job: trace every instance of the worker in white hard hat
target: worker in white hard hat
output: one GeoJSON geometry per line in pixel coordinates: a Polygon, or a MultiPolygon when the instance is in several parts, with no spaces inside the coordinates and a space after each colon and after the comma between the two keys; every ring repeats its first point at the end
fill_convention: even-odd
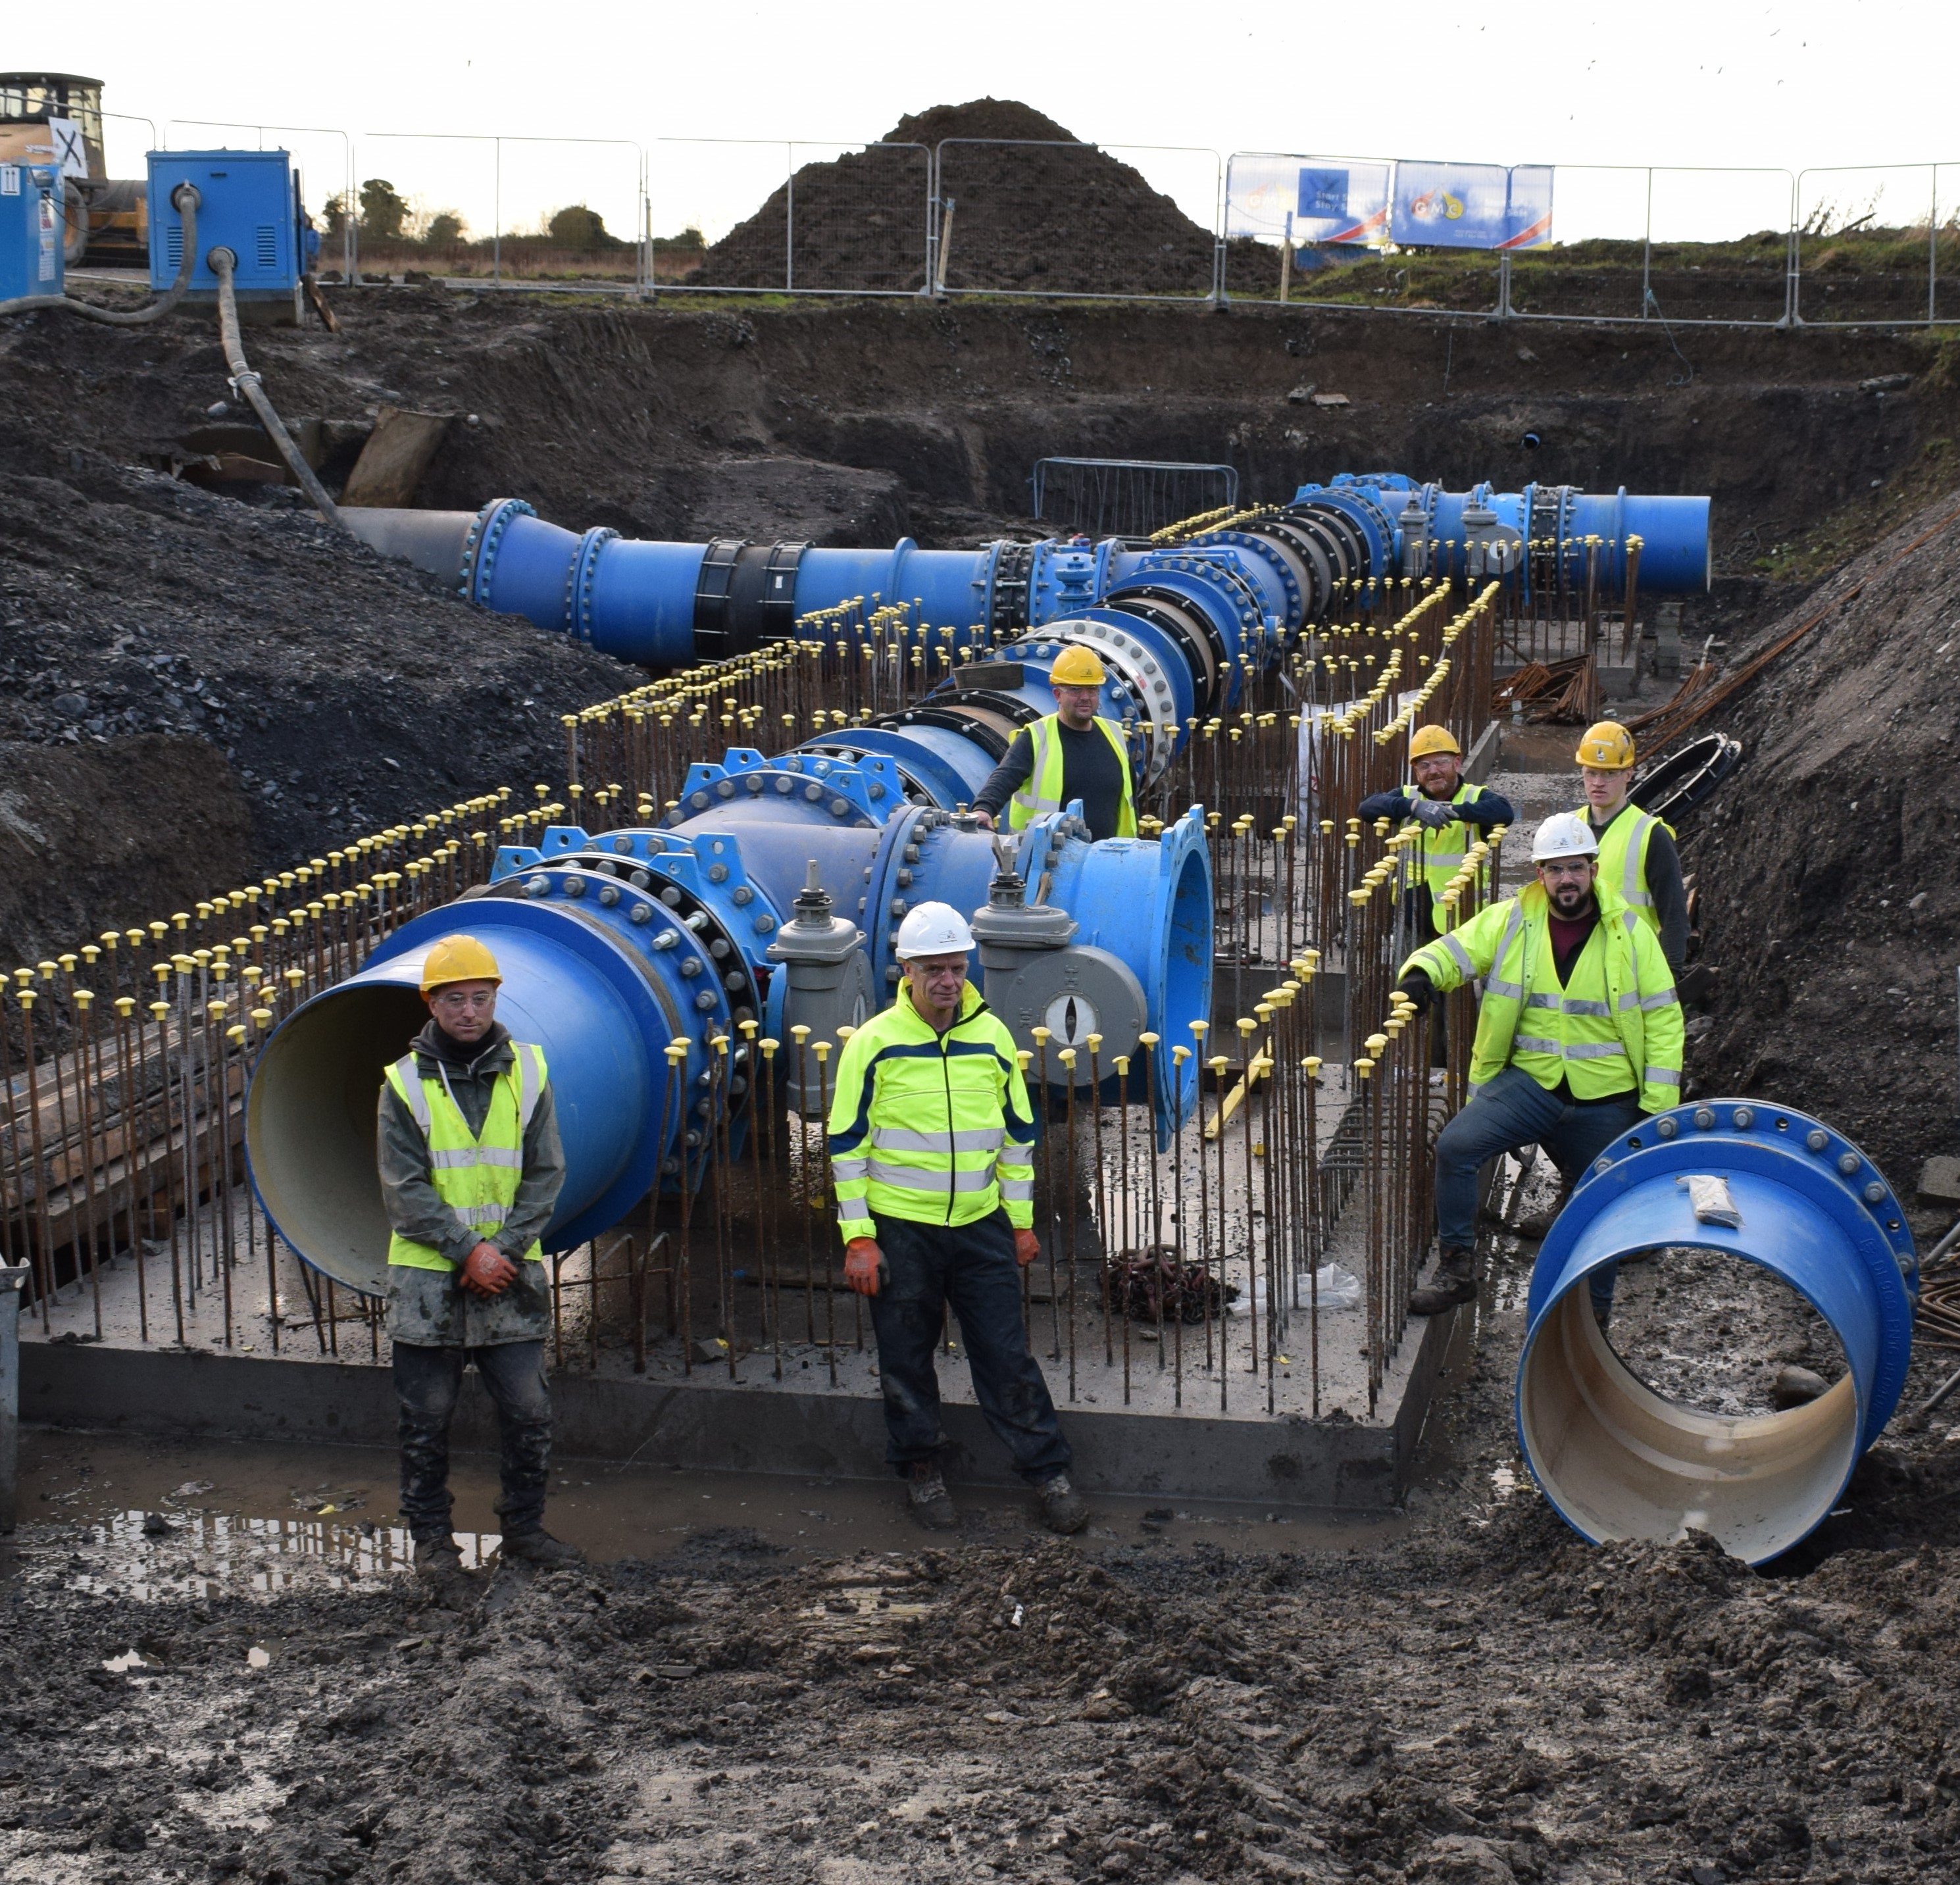
{"type": "Polygon", "coordinates": [[[574,1562],[582,1554],[542,1529],[552,1419],[544,1369],[544,1343],[552,1329],[552,1300],[539,1240],[555,1210],[566,1168],[542,1049],[515,1040],[495,1016],[501,976],[491,950],[476,937],[458,934],[438,939],[424,957],[420,986],[430,1017],[405,1054],[387,1068],[379,1096],[377,1159],[390,1225],[387,1317],[399,1412],[402,1517],[414,1543],[417,1572],[447,1602],[467,1597],[468,1587],[452,1530],[447,1442],[466,1363],[473,1361],[498,1411],[501,1444],[501,1524],[504,1557],[548,1565],[574,1562]]]}
{"type": "Polygon", "coordinates": [[[1581,772],[1586,804],[1579,808],[1599,842],[1600,874],[1658,937],[1668,962],[1678,978],[1682,972],[1691,927],[1685,883],[1674,832],[1665,822],[1633,802],[1630,795],[1637,757],[1634,737],[1623,724],[1611,721],[1596,723],[1583,734],[1573,756],[1581,772]]]}
{"type": "Polygon", "coordinates": [[[944,1444],[934,1354],[949,1304],[958,1320],[980,1410],[1037,1492],[1045,1524],[1061,1533],[1080,1530],[1088,1514],[1068,1476],[1073,1457],[1023,1326],[1020,1271],[1039,1253],[1033,1222],[1033,1119],[1012,1035],[967,979],[973,934],[958,910],[929,901],[905,913],[896,945],[904,973],[893,1004],[853,1033],[839,1059],[828,1133],[849,1287],[870,1300],[888,1434],[887,1460],[906,1482],[909,1510],[926,1530],[951,1530],[959,1521],[939,1463],[944,1444]]]}
{"type": "MultiPolygon", "coordinates": [[[[1490,1158],[1537,1142],[1570,1185],[1607,1145],[1647,1116],[1678,1103],[1682,1094],[1684,1027],[1673,977],[1655,935],[1597,871],[1597,842],[1583,817],[1561,812],[1539,825],[1532,846],[1537,880],[1414,953],[1403,966],[1398,990],[1420,1014],[1437,994],[1480,979],[1484,984],[1469,1072],[1472,1098],[1439,1134],[1434,1164],[1440,1259],[1435,1277],[1411,1298],[1411,1313],[1433,1315],[1476,1298],[1474,1227],[1478,1170],[1490,1158]]],[[[1598,1273],[1592,1299],[1602,1318],[1611,1310],[1611,1271],[1598,1273]]]]}
{"type": "Polygon", "coordinates": [[[1020,728],[976,796],[972,809],[983,826],[991,828],[1005,807],[1011,829],[1023,829],[1037,816],[1061,810],[1078,799],[1093,839],[1134,836],[1137,831],[1134,769],[1122,728],[1098,712],[1108,672],[1100,658],[1081,643],[1064,645],[1049,671],[1057,711],[1020,728]]]}

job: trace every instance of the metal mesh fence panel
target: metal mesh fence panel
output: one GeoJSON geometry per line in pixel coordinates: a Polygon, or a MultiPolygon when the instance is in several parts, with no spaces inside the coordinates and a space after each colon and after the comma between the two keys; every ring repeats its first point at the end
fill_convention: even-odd
{"type": "Polygon", "coordinates": [[[1952,320],[1960,313],[1960,166],[1922,164],[1807,170],[1799,175],[1796,193],[1796,312],[1806,325],[1952,320]]]}

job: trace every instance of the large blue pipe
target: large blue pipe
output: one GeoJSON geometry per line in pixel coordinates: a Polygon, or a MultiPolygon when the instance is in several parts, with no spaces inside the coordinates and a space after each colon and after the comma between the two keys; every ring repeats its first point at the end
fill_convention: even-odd
{"type": "Polygon", "coordinates": [[[1231,698],[1242,652],[1283,643],[1355,585],[1409,574],[1478,574],[1516,566],[1519,543],[1548,546],[1567,577],[1583,572],[1587,539],[1599,538],[1599,580],[1615,588],[1624,583],[1628,539],[1641,537],[1640,586],[1662,593],[1703,587],[1709,578],[1707,498],[1586,493],[1567,486],[1451,493],[1397,473],[1363,473],[1301,487],[1287,506],[1167,550],[1122,540],[996,541],[975,549],[924,551],[908,540],[878,551],[719,540],[705,545],[630,541],[602,527],[579,534],[539,519],[520,499],[495,499],[476,513],[353,510],[347,520],[357,534],[453,582],[465,597],[644,666],[678,667],[797,632],[800,622],[854,603],[899,604],[960,642],[1007,639],[1101,607],[1155,619],[1150,603],[1172,619],[1165,633],[1208,643],[1217,661],[1204,711],[1231,698]]]}
{"type": "Polygon", "coordinates": [[[1657,1115],[1609,1145],[1576,1190],[1543,1244],[1532,1275],[1516,1387],[1517,1432],[1531,1471],[1567,1521],[1588,1540],[1670,1540],[1697,1528],[1752,1564],[1774,1557],[1806,1537],[1836,1505],[1858,1460],[1891,1419],[1907,1378],[1917,1285],[1917,1258],[1899,1201],[1869,1158],[1840,1133],[1797,1110],[1763,1102],[1717,1100],[1657,1115]],[[1678,1247],[1717,1250],[1759,1267],[1798,1293],[1827,1323],[1843,1350],[1844,1374],[1821,1399],[1783,1412],[1742,1419],[1711,1414],[1671,1401],[1647,1387],[1618,1356],[1592,1313],[1586,1282],[1596,1270],[1640,1253],[1678,1247]]]}
{"type": "MultiPolygon", "coordinates": [[[[568,1177],[546,1246],[568,1249],[617,1221],[653,1186],[693,1181],[714,1094],[718,1036],[730,1043],[724,1075],[738,1146],[755,1074],[743,1025],[782,1041],[797,1014],[783,945],[811,869],[836,917],[858,930],[858,1005],[832,1017],[858,1019],[888,997],[899,973],[893,946],[902,915],[913,903],[939,900],[971,912],[988,903],[998,864],[992,835],[905,796],[899,769],[875,755],[850,762],[801,750],[774,759],[739,748],[689,772],[679,805],[660,827],[590,833],[575,826],[552,827],[537,847],[503,847],[488,889],[411,922],[384,940],[358,974],[304,1004],[275,1030],[253,1075],[247,1133],[253,1176],[271,1221],[304,1259],[350,1286],[373,1293],[383,1287],[387,1231],[374,1165],[374,1114],[382,1072],[425,1018],[416,992],[426,949],[440,936],[465,930],[488,944],[504,973],[501,1014],[517,1035],[543,1046],[558,1094],[568,1177]]],[[[1039,819],[1014,838],[1017,906],[1065,910],[1075,927],[1064,954],[1095,963],[1103,985],[1134,993],[1128,1040],[1144,1026],[1172,1040],[1210,1012],[1212,892],[1201,816],[1195,810],[1156,839],[1090,843],[1079,820],[1061,814],[1039,819]]],[[[1195,1103],[1195,1062],[1175,1081],[1131,1088],[1168,1133],[1195,1103]]]]}

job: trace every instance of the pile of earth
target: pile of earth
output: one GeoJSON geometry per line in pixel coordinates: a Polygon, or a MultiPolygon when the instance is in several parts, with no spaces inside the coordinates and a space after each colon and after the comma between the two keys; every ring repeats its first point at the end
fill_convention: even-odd
{"type": "Polygon", "coordinates": [[[1706,959],[1720,971],[1709,1015],[1691,1022],[1692,1068],[1704,1091],[1764,1095],[1813,1111],[1859,1141],[1908,1196],[1925,1156],[1952,1150],[1955,1050],[1953,940],[1960,931],[1960,810],[1948,788],[1960,750],[1960,491],[1925,508],[1822,584],[1797,608],[1728,658],[1732,669],[1809,622],[1816,624],[1712,721],[1742,740],[1744,760],[1685,841],[1684,864],[1695,880],[1706,959]]]}
{"type": "Polygon", "coordinates": [[[440,584],[329,530],[295,498],[250,506],[78,448],[0,479],[0,961],[31,961],[78,946],[105,926],[150,922],[400,819],[503,786],[563,780],[562,715],[632,685],[630,670],[512,618],[467,613],[440,584]]]}
{"type": "Polygon", "coordinates": [[[947,287],[1058,293],[1209,294],[1214,240],[1135,170],[1023,103],[988,97],[956,106],[943,104],[903,119],[880,142],[832,161],[804,165],[758,212],[708,250],[694,281],[698,285],[783,288],[793,214],[794,285],[800,288],[918,290],[925,285],[928,152],[937,151],[939,199],[953,202],[945,279],[947,287]]]}

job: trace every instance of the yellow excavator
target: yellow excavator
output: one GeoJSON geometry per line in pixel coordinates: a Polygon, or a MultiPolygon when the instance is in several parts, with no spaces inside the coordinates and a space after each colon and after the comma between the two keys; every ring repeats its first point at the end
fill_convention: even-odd
{"type": "Polygon", "coordinates": [[[0,72],[0,164],[27,164],[59,167],[64,177],[65,264],[71,267],[85,261],[110,266],[148,268],[148,262],[147,183],[144,179],[113,180],[108,176],[103,136],[102,81],[69,73],[0,72]]]}

